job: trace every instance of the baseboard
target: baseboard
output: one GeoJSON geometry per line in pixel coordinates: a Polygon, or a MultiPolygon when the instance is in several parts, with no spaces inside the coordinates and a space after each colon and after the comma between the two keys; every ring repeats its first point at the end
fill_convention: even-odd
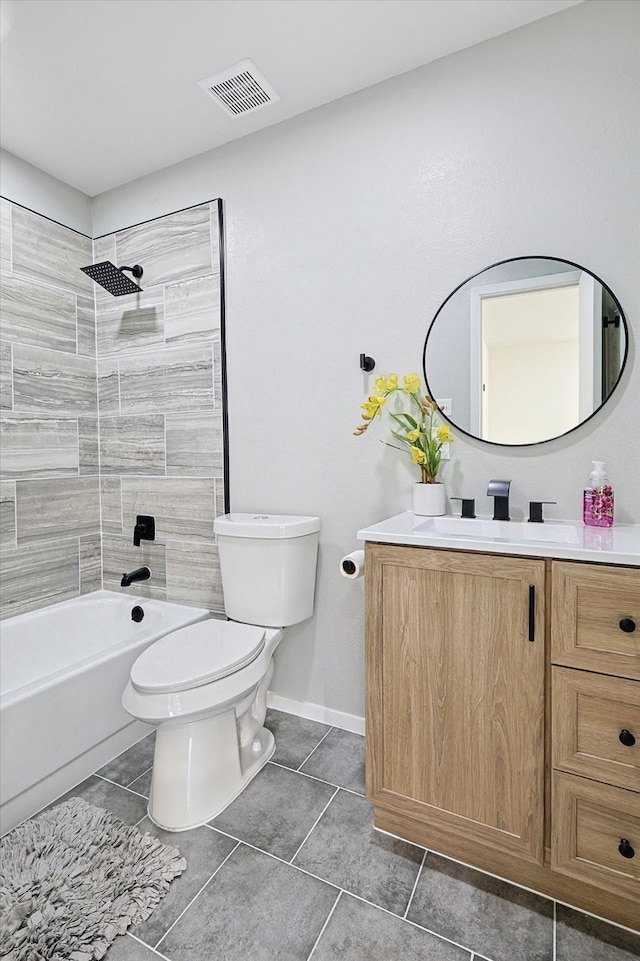
{"type": "Polygon", "coordinates": [[[280,711],[333,726],[363,736],[365,732],[365,721],[363,717],[338,711],[319,705],[307,702],[302,702],[280,696],[268,691],[267,698],[267,706],[280,711]]]}

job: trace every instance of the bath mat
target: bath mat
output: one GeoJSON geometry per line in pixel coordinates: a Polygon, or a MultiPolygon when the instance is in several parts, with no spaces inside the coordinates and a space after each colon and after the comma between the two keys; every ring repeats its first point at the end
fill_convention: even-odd
{"type": "Polygon", "coordinates": [[[186,862],[177,850],[127,825],[113,815],[79,798],[72,798],[16,828],[0,841],[0,958],[6,961],[89,961],[102,958],[115,938],[137,923],[147,918],[167,891],[171,880],[185,870],[186,862]]]}

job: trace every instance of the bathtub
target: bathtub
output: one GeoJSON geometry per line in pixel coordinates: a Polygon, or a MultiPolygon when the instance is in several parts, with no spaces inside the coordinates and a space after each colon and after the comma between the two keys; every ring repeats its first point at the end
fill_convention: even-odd
{"type": "Polygon", "coordinates": [[[102,590],[0,622],[0,835],[54,800],[153,729],[131,718],[121,706],[121,697],[133,662],[149,644],[171,631],[210,616],[208,610],[102,590]],[[136,605],[142,608],[145,616],[137,623],[130,614],[136,605]]]}

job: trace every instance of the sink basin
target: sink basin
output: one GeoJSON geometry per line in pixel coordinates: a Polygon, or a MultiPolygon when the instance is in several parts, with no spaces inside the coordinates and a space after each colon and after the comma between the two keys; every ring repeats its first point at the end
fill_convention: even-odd
{"type": "Polygon", "coordinates": [[[510,543],[533,543],[576,544],[580,542],[578,526],[570,522],[562,523],[535,523],[512,521],[497,521],[486,518],[468,518],[441,516],[422,520],[414,526],[414,530],[437,536],[456,537],[464,539],[495,540],[510,543]]]}

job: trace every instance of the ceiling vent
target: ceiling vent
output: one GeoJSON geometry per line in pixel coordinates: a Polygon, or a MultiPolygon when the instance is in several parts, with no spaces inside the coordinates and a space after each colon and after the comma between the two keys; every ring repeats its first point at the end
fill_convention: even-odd
{"type": "Polygon", "coordinates": [[[220,73],[198,82],[198,86],[208,95],[231,117],[235,117],[256,111],[280,100],[279,96],[257,69],[251,60],[245,60],[220,73]]]}

